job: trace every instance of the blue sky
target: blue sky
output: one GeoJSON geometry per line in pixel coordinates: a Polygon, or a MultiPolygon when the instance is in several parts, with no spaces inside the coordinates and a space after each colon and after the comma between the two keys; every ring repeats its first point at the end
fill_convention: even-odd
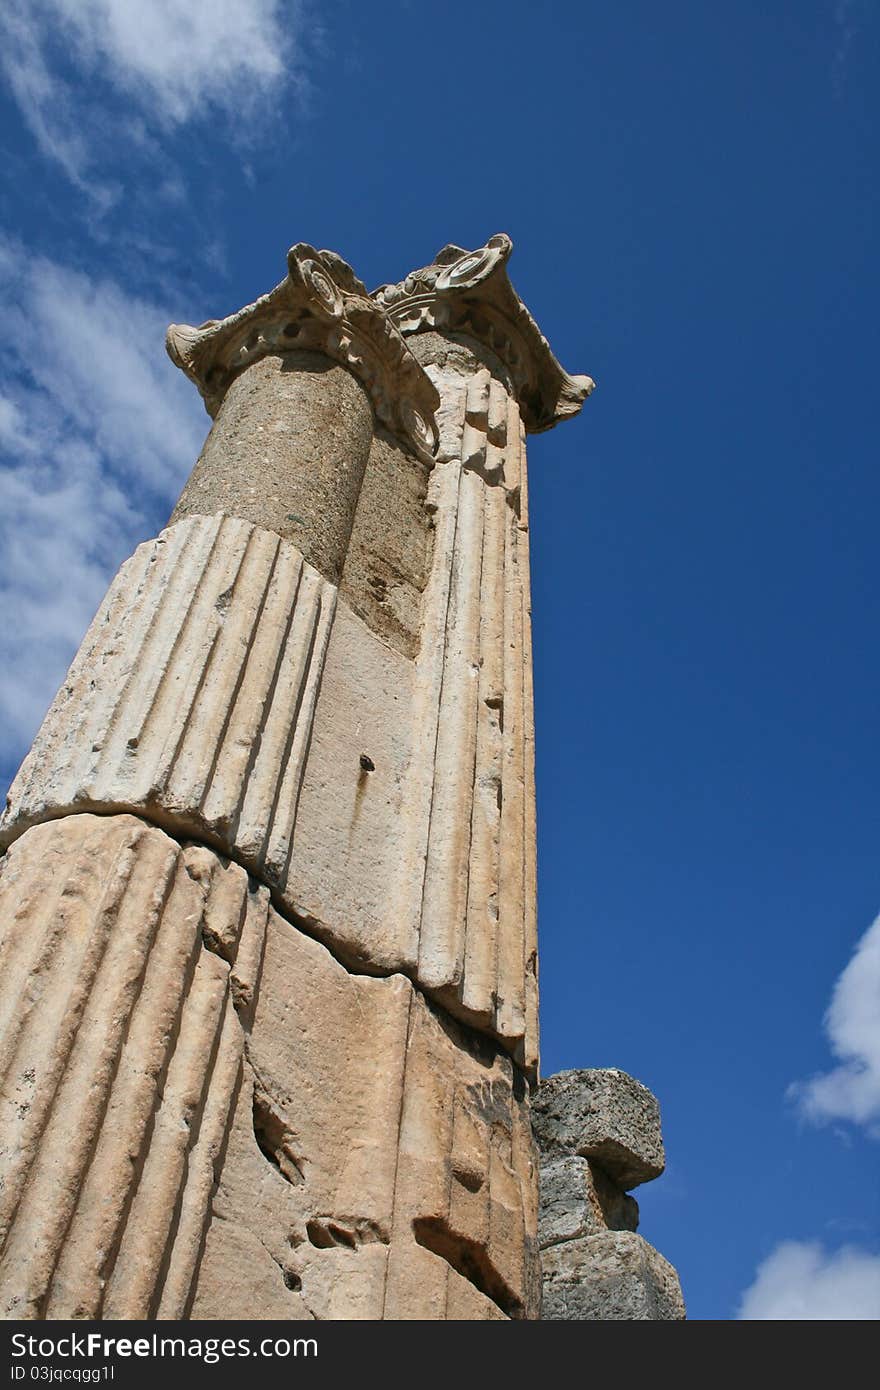
{"type": "Polygon", "coordinates": [[[877,253],[880,14],[870,0],[548,4],[284,3],[280,0],[7,0],[0,51],[0,299],[6,328],[0,346],[0,782],[8,783],[117,564],[165,521],[208,427],[198,396],[163,356],[164,325],[228,314],[283,277],[286,247],[299,239],[338,250],[370,285],[398,279],[448,241],[474,247],[502,229],[515,239],[511,276],[565,366],[599,382],[581,417],[530,443],[538,759],[543,1069],[614,1064],[642,1078],[662,1099],[668,1173],[640,1193],[643,1234],[676,1263],[695,1319],[880,1317],[880,926],[878,691],[880,685],[876,375],[880,290],[877,253]]]}

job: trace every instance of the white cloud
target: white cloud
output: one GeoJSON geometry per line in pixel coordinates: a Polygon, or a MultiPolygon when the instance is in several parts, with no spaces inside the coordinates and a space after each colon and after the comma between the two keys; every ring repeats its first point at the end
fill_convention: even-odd
{"type": "Polygon", "coordinates": [[[283,75],[285,43],[278,0],[160,0],[42,0],[42,6],[29,1],[29,9],[44,12],[47,23],[58,22],[72,39],[83,67],[96,71],[124,94],[137,93],[162,121],[183,123],[208,102],[230,109],[241,103],[242,94],[237,85],[243,82],[265,89],[283,75]]]}
{"type": "Polygon", "coordinates": [[[17,763],[58,685],[115,569],[140,539],[160,528],[200,447],[209,422],[196,393],[164,356],[163,337],[169,314],[158,306],[128,295],[110,280],[95,280],[50,261],[31,258],[14,246],[0,245],[0,304],[6,328],[0,350],[0,466],[3,503],[0,518],[0,762],[17,763]]]}
{"type": "Polygon", "coordinates": [[[130,151],[133,145],[146,152],[151,145],[150,128],[166,131],[199,116],[218,112],[229,118],[230,129],[241,133],[243,124],[261,110],[286,81],[298,81],[299,36],[303,26],[300,0],[115,0],[6,0],[0,15],[0,60],[20,109],[42,151],[60,165],[75,184],[91,192],[99,203],[108,206],[119,197],[118,187],[90,176],[92,166],[120,136],[130,151]],[[147,125],[133,115],[141,110],[147,125]]]}
{"type": "Polygon", "coordinates": [[[880,1256],[849,1246],[827,1253],[819,1243],[788,1241],[780,1244],[759,1267],[754,1281],[742,1297],[738,1317],[744,1320],[875,1320],[880,1318],[880,1256]]]}
{"type": "Polygon", "coordinates": [[[825,1019],[825,1027],[833,1054],[841,1060],[832,1070],[791,1086],[789,1094],[806,1118],[816,1123],[843,1119],[867,1126],[874,1138],[880,1133],[880,920],[879,916],[858,943],[853,956],[836,983],[825,1019]]]}
{"type": "Polygon", "coordinates": [[[64,84],[53,80],[42,54],[37,14],[30,14],[22,0],[11,0],[0,14],[0,61],[14,97],[41,150],[60,165],[73,183],[85,187],[81,174],[88,161],[86,143],[71,110],[71,94],[64,84]]]}

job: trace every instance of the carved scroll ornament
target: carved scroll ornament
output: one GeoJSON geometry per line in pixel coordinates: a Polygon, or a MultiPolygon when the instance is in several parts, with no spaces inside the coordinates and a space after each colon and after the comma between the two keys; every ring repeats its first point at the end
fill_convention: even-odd
{"type": "Polygon", "coordinates": [[[431,461],[438,437],[433,415],[440,401],[434,386],[409,349],[383,305],[371,298],[349,265],[335,253],[298,242],[288,253],[288,275],[275,289],[222,320],[210,320],[197,327],[172,323],[165,342],[171,358],[198,387],[210,415],[215,417],[231,380],[261,357],[301,349],[319,352],[349,368],[368,389],[378,420],[420,456],[431,461]]]}
{"type": "Polygon", "coordinates": [[[404,335],[428,328],[471,336],[490,348],[507,368],[527,431],[540,432],[575,414],[595,386],[590,376],[571,376],[562,367],[508,278],[506,267],[513,245],[509,236],[500,232],[479,249],[470,252],[452,244],[443,247],[431,265],[412,272],[399,284],[381,286],[372,293],[404,335]]]}

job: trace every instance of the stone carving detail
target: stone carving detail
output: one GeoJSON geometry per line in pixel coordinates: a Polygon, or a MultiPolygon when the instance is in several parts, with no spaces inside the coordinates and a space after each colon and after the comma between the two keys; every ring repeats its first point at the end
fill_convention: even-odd
{"type": "Polygon", "coordinates": [[[430,326],[448,334],[467,334],[495,351],[510,373],[526,429],[531,432],[544,430],[577,412],[595,384],[588,376],[570,376],[561,366],[507,277],[506,266],[514,244],[504,233],[492,236],[484,247],[470,252],[450,244],[438,252],[432,265],[413,271],[399,284],[380,286],[372,297],[383,306],[404,335],[430,326]]]}
{"type": "Polygon", "coordinates": [[[30,824],[72,810],[126,808],[226,848],[272,884],[284,877],[321,675],[336,604],[336,589],[305,563],[295,545],[238,519],[220,516],[188,518],[141,545],[113,582],[12,789],[0,836],[7,843],[30,824]]]}
{"type": "Polygon", "coordinates": [[[433,416],[438,402],[434,388],[380,304],[372,299],[349,265],[335,253],[298,243],[288,251],[288,276],[273,290],[223,320],[211,320],[198,327],[171,324],[165,344],[172,359],[198,387],[211,417],[215,415],[231,380],[259,358],[297,348],[321,352],[351,369],[368,389],[379,421],[405,441],[421,457],[430,459],[437,443],[433,416]]]}
{"type": "Polygon", "coordinates": [[[215,1175],[242,1072],[244,1043],[258,986],[269,899],[267,890],[201,846],[181,848],[163,833],[129,816],[95,817],[84,815],[32,828],[4,857],[0,879],[0,1049],[3,1059],[0,1177],[0,1313],[13,1318],[180,1318],[186,1311],[204,1237],[215,1175]]]}
{"type": "Polygon", "coordinates": [[[543,1316],[544,1320],[682,1320],[686,1311],[676,1270],[636,1232],[639,1222],[638,1204],[625,1190],[661,1175],[665,1163],[658,1104],[651,1092],[626,1073],[613,1068],[563,1071],[541,1082],[534,1099],[532,1113],[533,1128],[541,1155],[539,1233],[543,1275],[543,1316]]]}

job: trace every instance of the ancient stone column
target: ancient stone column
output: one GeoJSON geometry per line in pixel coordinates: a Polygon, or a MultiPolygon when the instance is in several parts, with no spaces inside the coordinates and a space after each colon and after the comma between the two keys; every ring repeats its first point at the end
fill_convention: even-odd
{"type": "Polygon", "coordinates": [[[539,1317],[538,1173],[528,1105],[538,1066],[534,792],[525,436],[576,412],[593,383],[564,373],[506,276],[511,241],[500,235],[474,253],[447,246],[430,266],[370,295],[338,255],[298,244],[276,289],[224,320],[169,329],[169,353],[200,389],[215,424],[166,530],[137,549],[117,575],[12,787],[0,826],[0,1312],[10,1318],[502,1319],[539,1317]]]}

